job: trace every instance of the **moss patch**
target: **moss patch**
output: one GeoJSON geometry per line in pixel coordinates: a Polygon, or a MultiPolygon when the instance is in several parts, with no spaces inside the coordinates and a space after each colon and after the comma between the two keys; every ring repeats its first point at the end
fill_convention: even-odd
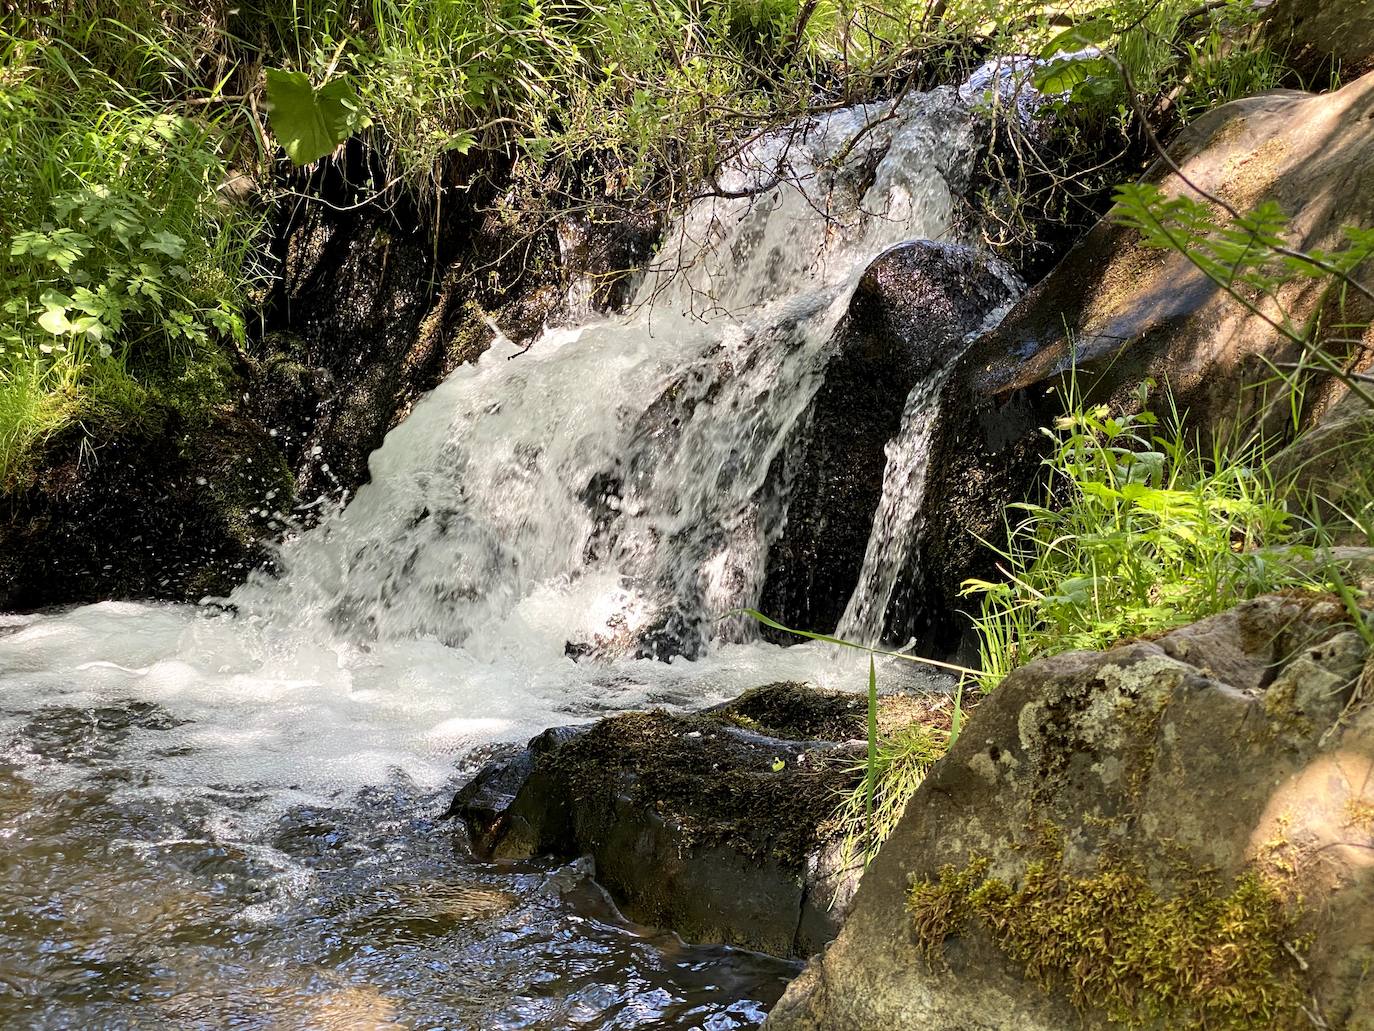
{"type": "Polygon", "coordinates": [[[733,735],[715,715],[675,716],[661,711],[626,715],[605,720],[558,749],[548,760],[569,789],[573,805],[594,820],[611,821],[621,800],[651,810],[680,827],[687,844],[726,844],[747,855],[799,864],[813,847],[834,833],[833,820],[817,818],[833,811],[840,794],[854,785],[856,776],[847,757],[769,747],[733,735]]]}
{"type": "Polygon", "coordinates": [[[928,956],[936,955],[945,939],[975,919],[999,947],[1024,968],[1025,975],[1046,987],[1063,989],[1079,1012],[1101,1011],[1111,1021],[1131,1028],[1159,1023],[1176,1031],[1308,1027],[1301,1006],[1306,996],[1297,951],[1306,945],[1296,931],[1296,913],[1273,883],[1249,871],[1227,888],[1215,875],[1198,873],[1173,896],[1160,895],[1138,866],[1123,860],[1104,860],[1091,877],[1066,874],[1058,857],[1033,862],[1018,888],[987,875],[988,860],[977,857],[962,869],[946,865],[936,879],[919,881],[909,889],[907,905],[919,943],[928,956]]]}
{"type": "MultiPolygon", "coordinates": [[[[810,740],[841,741],[865,739],[867,735],[867,700],[865,695],[846,691],[820,691],[801,683],[783,682],[751,689],[730,702],[706,713],[724,722],[773,737],[799,741],[810,740]]],[[[915,725],[939,731],[948,731],[951,726],[952,699],[943,693],[884,695],[879,698],[878,729],[881,736],[888,737],[900,734],[915,725]]],[[[966,699],[965,714],[972,708],[966,699]]]]}

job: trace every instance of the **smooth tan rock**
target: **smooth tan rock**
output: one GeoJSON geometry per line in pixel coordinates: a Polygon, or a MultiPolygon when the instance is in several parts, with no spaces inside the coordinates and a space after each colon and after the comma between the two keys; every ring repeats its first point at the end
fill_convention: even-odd
{"type": "MultiPolygon", "coordinates": [[[[1146,249],[1136,232],[1106,219],[992,331],[971,346],[946,383],[931,448],[926,535],[918,567],[925,570],[927,607],[947,612],[947,633],[956,627],[961,582],[990,572],[990,554],[980,541],[999,539],[1007,501],[1036,497],[1049,442],[1041,431],[1063,412],[1063,393],[1072,378],[1087,398],[1131,411],[1139,383],[1148,378],[1169,386],[1175,403],[1199,430],[1224,432],[1260,409],[1267,396],[1257,385],[1273,379],[1273,365],[1295,361],[1298,347],[1204,276],[1183,254],[1146,249]]],[[[1170,149],[1188,180],[1246,212],[1264,200],[1274,200],[1290,215],[1293,241],[1305,249],[1342,247],[1344,226],[1374,226],[1374,80],[1374,73],[1330,95],[1282,91],[1226,104],[1197,120],[1170,149]]],[[[1317,281],[1297,278],[1281,291],[1281,304],[1298,324],[1322,309],[1326,324],[1367,323],[1374,312],[1352,300],[1341,311],[1317,281]]],[[[1307,392],[1311,420],[1339,392],[1319,383],[1307,392]]],[[[1170,195],[1188,193],[1185,183],[1158,165],[1149,175],[1170,195]]],[[[1288,413],[1287,397],[1271,388],[1270,422],[1281,427],[1288,413]]]]}

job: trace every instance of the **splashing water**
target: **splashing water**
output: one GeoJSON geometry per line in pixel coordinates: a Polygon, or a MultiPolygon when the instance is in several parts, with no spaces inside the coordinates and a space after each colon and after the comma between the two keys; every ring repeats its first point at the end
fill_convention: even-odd
{"type": "MultiPolygon", "coordinates": [[[[755,142],[671,230],[627,317],[548,332],[526,353],[503,339],[432,392],[370,459],[371,480],[344,510],[282,546],[278,578],[257,574],[219,607],[110,603],[0,621],[0,831],[24,859],[0,896],[0,985],[11,988],[7,1023],[123,1026],[156,1017],[190,1027],[214,1024],[213,998],[236,987],[260,1009],[237,1016],[241,1026],[292,1026],[283,1002],[339,994],[345,1010],[380,1014],[336,1026],[380,1026],[448,1011],[437,1001],[427,1011],[403,972],[422,966],[412,945],[390,947],[343,928],[337,915],[382,912],[366,899],[434,894],[414,879],[455,876],[450,852],[403,874],[387,857],[391,836],[431,833],[418,814],[370,834],[388,799],[408,813],[430,804],[474,748],[631,707],[707,704],[782,678],[860,687],[863,675],[813,648],[776,649],[716,623],[718,615],[758,597],[768,542],[780,529],[786,497],[772,469],[821,382],[828,342],[857,279],[873,256],[902,239],[952,237],[954,197],[972,170],[972,120],[950,91],[830,113],[755,142]],[[118,915],[136,902],[160,909],[145,922],[118,915]],[[67,921],[83,897],[106,914],[67,921]],[[569,646],[603,656],[600,662],[573,662],[569,646]],[[285,984],[280,970],[295,963],[305,973],[285,984]],[[76,987],[35,1002],[58,981],[76,987]]],[[[642,1009],[645,1026],[751,1026],[762,1012],[731,1000],[774,998],[789,967],[746,962],[729,950],[693,951],[615,923],[578,888],[515,936],[511,997],[454,1013],[454,1026],[567,1027],[568,967],[589,950],[614,957],[634,990],[588,980],[580,1026],[638,1026],[624,1014],[642,1009]],[[702,1010],[689,1000],[721,996],[702,1010]]],[[[478,889],[513,898],[469,920],[429,915],[423,951],[448,972],[421,978],[430,999],[476,997],[493,969],[471,959],[509,947],[512,911],[541,906],[549,870],[502,876],[474,866],[478,889]]],[[[331,1026],[293,1009],[298,1026],[331,1026]]]]}

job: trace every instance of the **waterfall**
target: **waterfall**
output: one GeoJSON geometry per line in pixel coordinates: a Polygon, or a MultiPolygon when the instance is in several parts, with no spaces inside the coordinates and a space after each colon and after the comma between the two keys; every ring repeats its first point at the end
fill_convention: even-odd
{"type": "MultiPolygon", "coordinates": [[[[650,704],[703,704],[779,678],[824,682],[839,675],[816,649],[766,646],[718,617],[758,598],[768,547],[785,517],[784,454],[824,375],[828,344],[864,267],[887,246],[912,238],[956,240],[956,198],[971,176],[976,147],[972,115],[953,90],[942,90],[817,115],[749,143],[670,230],[625,315],[548,331],[527,350],[500,338],[477,364],[460,368],[421,402],[370,459],[371,479],[345,508],[283,544],[274,575],[259,573],[214,607],[106,603],[61,613],[11,618],[0,629],[0,721],[12,731],[26,708],[139,703],[167,714],[157,734],[133,728],[120,745],[149,779],[126,790],[171,793],[214,789],[230,824],[249,820],[253,805],[232,798],[321,799],[400,777],[430,787],[451,778],[454,758],[485,742],[523,738],[546,726],[650,704]]],[[[877,599],[893,575],[885,551],[913,520],[921,452],[912,441],[894,445],[892,502],[870,547],[877,599]]]]}
{"type": "Polygon", "coordinates": [[[949,237],[955,212],[951,186],[968,175],[973,136],[966,111],[945,90],[909,98],[898,107],[868,105],[836,111],[764,137],[728,166],[713,190],[673,226],[627,317],[548,332],[526,352],[502,340],[475,366],[461,369],[424,400],[370,460],[371,481],[341,514],[283,549],[279,579],[257,578],[232,596],[234,607],[268,621],[308,622],[319,635],[346,635],[356,640],[434,638],[448,645],[487,652],[494,627],[555,595],[564,598],[567,622],[547,629],[577,644],[607,650],[649,634],[662,639],[662,653],[700,654],[720,613],[756,601],[769,535],[775,531],[784,501],[769,472],[821,380],[825,348],[858,277],[875,254],[903,239],[949,237]]]}

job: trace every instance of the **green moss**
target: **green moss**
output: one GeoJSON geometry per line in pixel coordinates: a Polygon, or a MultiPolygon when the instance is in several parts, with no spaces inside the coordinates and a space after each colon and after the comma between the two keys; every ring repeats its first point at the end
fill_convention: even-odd
{"type": "Polygon", "coordinates": [[[1138,866],[1124,860],[1104,860],[1091,877],[1064,873],[1059,856],[1031,863],[1018,888],[987,875],[988,861],[980,856],[961,869],[947,865],[934,880],[918,881],[909,891],[907,906],[921,949],[933,957],[947,938],[975,920],[1033,981],[1064,990],[1079,1012],[1101,1011],[1112,1022],[1131,1027],[1161,1025],[1177,1031],[1302,1027],[1304,983],[1295,951],[1304,944],[1295,928],[1296,914],[1275,885],[1252,870],[1227,887],[1215,875],[1198,873],[1174,895],[1160,895],[1138,866]]]}
{"type": "Polygon", "coordinates": [[[857,776],[847,761],[824,753],[812,753],[801,763],[790,750],[744,739],[727,731],[725,720],[714,714],[678,715],[657,711],[607,718],[557,749],[547,760],[547,769],[568,785],[570,798],[597,839],[603,838],[626,804],[656,813],[677,828],[685,847],[725,845],[747,856],[799,866],[811,851],[835,833],[834,820],[825,817],[833,810],[835,797],[852,788],[857,776]],[[782,769],[774,764],[784,757],[782,769]]]}
{"type": "Polygon", "coordinates": [[[1307,737],[1315,733],[1315,728],[1311,720],[1303,715],[1297,706],[1297,682],[1292,679],[1284,679],[1266,690],[1262,703],[1264,710],[1270,721],[1269,730],[1271,737],[1274,732],[1284,732],[1300,737],[1307,737]]]}

